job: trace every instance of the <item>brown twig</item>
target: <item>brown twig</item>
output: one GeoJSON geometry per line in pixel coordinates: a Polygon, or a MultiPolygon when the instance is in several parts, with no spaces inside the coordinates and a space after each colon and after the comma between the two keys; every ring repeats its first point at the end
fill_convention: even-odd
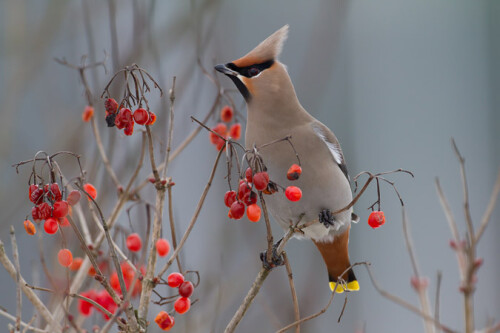
{"type": "MultiPolygon", "coordinates": [[[[167,190],[168,192],[168,205],[169,219],[171,235],[172,243],[174,249],[178,248],[177,247],[177,242],[175,229],[175,225],[173,212],[172,193],[172,186],[169,186],[167,190]]],[[[178,268],[181,273],[183,272],[179,256],[176,256],[176,260],[178,268]]]]}
{"type": "Polygon", "coordinates": [[[442,272],[440,271],[437,272],[436,292],[435,298],[434,317],[437,322],[439,322],[440,316],[440,293],[442,278],[442,272]]]}
{"type": "MultiPolygon", "coordinates": [[[[25,330],[23,330],[23,333],[28,329],[36,333],[49,333],[45,330],[43,330],[32,326],[31,327],[32,323],[36,317],[36,314],[31,320],[29,323],[26,323],[21,321],[20,325],[23,327],[25,327],[25,330]]],[[[0,315],[1,315],[15,322],[16,322],[17,319],[16,316],[14,316],[5,311],[1,308],[0,309],[0,315]]]]}
{"type": "Polygon", "coordinates": [[[267,242],[266,260],[269,264],[271,262],[273,243],[273,236],[271,228],[270,220],[269,219],[267,207],[261,191],[259,191],[259,197],[262,208],[264,214],[264,218],[266,226],[267,242]]]}
{"type": "MultiPolygon", "coordinates": [[[[58,322],[55,321],[53,316],[43,303],[33,291],[25,286],[26,282],[20,274],[19,278],[19,282],[22,290],[28,299],[38,311],[43,318],[49,323],[49,327],[57,332],[61,332],[61,328],[58,322]]],[[[0,262],[11,276],[13,280],[17,280],[16,277],[17,271],[15,267],[6,255],[4,245],[2,241],[0,241],[0,262]]]]}
{"type": "Polygon", "coordinates": [[[10,233],[11,241],[13,254],[13,258],[15,266],[16,272],[16,314],[15,331],[18,332],[20,331],[20,327],[22,311],[22,299],[21,295],[20,274],[20,270],[19,255],[17,243],[14,228],[11,224],[10,233]]]}
{"type": "Polygon", "coordinates": [[[490,220],[492,214],[497,202],[498,197],[500,190],[500,168],[499,168],[497,177],[492,193],[490,197],[490,200],[483,216],[481,220],[480,225],[476,234],[475,243],[479,242],[479,241],[487,226],[490,220]]]}
{"type": "MultiPolygon", "coordinates": [[[[287,255],[285,251],[284,250],[282,254],[289,281],[291,292],[294,309],[294,313],[295,321],[299,321],[300,319],[300,314],[299,309],[298,300],[294,283],[292,271],[287,255]]],[[[298,322],[296,325],[295,331],[296,333],[300,333],[300,325],[298,322]]]]}
{"type": "Polygon", "coordinates": [[[447,333],[455,333],[457,332],[447,327],[441,323],[431,316],[423,312],[418,308],[399,297],[388,292],[380,287],[379,283],[375,279],[372,272],[369,264],[364,264],[368,272],[371,281],[374,287],[377,291],[380,294],[384,297],[418,315],[426,320],[433,322],[436,327],[447,333]]]}
{"type": "MultiPolygon", "coordinates": [[[[286,331],[294,326],[310,320],[315,318],[326,312],[327,310],[330,306],[334,298],[336,289],[338,284],[340,283],[340,280],[337,280],[330,297],[328,302],[326,306],[324,307],[318,312],[303,318],[288,325],[277,331],[276,333],[282,333],[286,331]]],[[[355,263],[353,264],[343,272],[340,276],[342,276],[351,269],[356,266],[361,265],[369,265],[369,263],[365,262],[358,262],[360,263],[355,263]]]]}

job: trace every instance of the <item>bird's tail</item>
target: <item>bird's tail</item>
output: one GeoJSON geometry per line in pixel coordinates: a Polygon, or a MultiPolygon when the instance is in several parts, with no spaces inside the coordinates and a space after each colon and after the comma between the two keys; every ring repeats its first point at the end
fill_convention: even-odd
{"type": "Polygon", "coordinates": [[[359,284],[352,269],[345,272],[351,265],[349,260],[348,249],[349,229],[343,234],[335,237],[334,242],[319,242],[313,241],[321,253],[327,268],[329,279],[329,285],[332,292],[335,288],[336,293],[342,293],[346,290],[351,291],[356,291],[360,289],[359,284]],[[340,275],[345,283],[341,282],[337,283],[338,278],[340,275]]]}

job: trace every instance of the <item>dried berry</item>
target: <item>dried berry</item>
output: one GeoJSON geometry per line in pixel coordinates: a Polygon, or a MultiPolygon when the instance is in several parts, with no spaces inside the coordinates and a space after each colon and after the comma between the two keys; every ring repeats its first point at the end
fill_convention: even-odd
{"type": "Polygon", "coordinates": [[[227,207],[231,207],[232,203],[234,203],[236,200],[236,192],[234,191],[227,191],[224,196],[224,202],[227,207]]]}
{"type": "Polygon", "coordinates": [[[225,122],[229,122],[232,120],[233,114],[233,110],[231,107],[226,105],[221,110],[221,120],[225,122]]]}
{"type": "Polygon", "coordinates": [[[297,180],[300,176],[302,172],[302,170],[300,166],[296,164],[294,164],[288,169],[287,174],[287,179],[290,180],[297,180]]]}
{"type": "Polygon", "coordinates": [[[29,220],[25,220],[23,224],[24,224],[24,227],[27,233],[27,234],[31,235],[35,235],[36,233],[36,229],[33,223],[29,220]]]}
{"type": "Polygon", "coordinates": [[[264,171],[265,172],[259,172],[254,175],[253,179],[253,183],[256,189],[260,191],[261,191],[268,187],[267,186],[269,182],[269,177],[268,173],[264,171]]]}
{"type": "Polygon", "coordinates": [[[89,122],[92,117],[93,117],[94,113],[94,108],[91,106],[86,106],[82,114],[82,120],[85,122],[89,122]]]}

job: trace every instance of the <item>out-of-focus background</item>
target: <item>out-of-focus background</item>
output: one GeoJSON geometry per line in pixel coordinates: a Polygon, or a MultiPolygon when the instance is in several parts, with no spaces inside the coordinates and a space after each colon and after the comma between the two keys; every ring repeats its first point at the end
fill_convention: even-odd
{"type": "MultiPolygon", "coordinates": [[[[138,157],[140,134],[125,138],[122,134],[105,128],[102,102],[97,98],[114,71],[135,62],[148,70],[168,92],[173,75],[177,76],[174,148],[196,127],[189,116],[204,117],[216,96],[216,87],[202,74],[197,59],[209,70],[214,64],[239,58],[284,24],[290,24],[290,33],[282,54],[303,107],[333,130],[342,144],[351,176],[365,170],[376,172],[404,168],[414,171],[415,179],[400,175],[393,177],[406,204],[421,272],[430,279],[429,293],[433,304],[438,270],[443,274],[440,301],[440,319],[455,330],[463,327],[462,301],[455,255],[448,245],[450,233],[436,193],[434,179],[438,176],[463,233],[462,195],[458,163],[449,143],[453,136],[466,160],[473,220],[478,223],[486,207],[500,163],[500,2],[495,0],[417,1],[350,1],[338,0],[284,1],[233,1],[199,0],[186,1],[8,0],[0,2],[0,236],[11,256],[9,226],[14,224],[20,247],[22,273],[31,283],[48,286],[40,265],[37,239],[24,233],[22,222],[32,209],[27,199],[28,166],[18,176],[11,164],[33,157],[37,151],[69,150],[81,154],[90,179],[98,185],[105,214],[109,214],[116,192],[99,159],[89,125],[80,120],[86,101],[77,72],[55,63],[54,56],[76,63],[86,54],[90,62],[102,60],[107,51],[107,74],[100,68],[88,72],[90,84],[98,102],[96,109],[103,139],[120,178],[129,176],[138,157]]],[[[266,245],[264,224],[229,220],[221,198],[226,190],[225,167],[221,164],[197,224],[181,255],[186,268],[200,271],[201,283],[193,295],[200,300],[186,315],[176,317],[176,332],[222,332],[260,269],[258,254],[266,245]]],[[[388,187],[383,189],[382,207],[388,220],[385,226],[373,231],[366,222],[375,193],[373,189],[354,207],[362,222],[352,227],[350,246],[351,261],[370,261],[376,278],[384,288],[417,305],[418,299],[410,286],[411,268],[402,233],[401,210],[397,199],[388,187]]],[[[339,297],[325,314],[303,325],[303,332],[354,332],[365,327],[366,332],[423,332],[422,319],[383,298],[375,291],[364,268],[356,269],[362,291],[350,294],[343,318],[336,323],[344,300],[339,297]]],[[[216,152],[203,131],[170,166],[169,175],[175,179],[173,203],[177,229],[184,232],[207,180],[216,152]]],[[[293,240],[286,246],[294,274],[302,316],[321,310],[330,297],[324,263],[311,242],[293,240]]],[[[237,331],[242,332],[272,332],[293,321],[293,310],[285,269],[273,271],[237,331]]],[[[500,213],[498,207],[477,251],[486,261],[479,272],[475,305],[477,329],[484,327],[491,316],[500,319],[499,259],[500,213]]],[[[0,271],[0,306],[15,314],[15,284],[1,266],[0,271]]],[[[151,103],[159,116],[155,131],[156,140],[165,141],[167,96],[161,100],[154,92],[151,103]]],[[[48,267],[58,268],[52,252],[61,247],[59,236],[45,239],[48,267]]],[[[66,158],[62,164],[69,177],[76,176],[75,164],[66,158]]],[[[33,312],[25,298],[23,320],[28,322],[33,312]]],[[[242,115],[246,113],[240,95],[232,94],[242,115]]],[[[147,186],[142,197],[154,201],[154,190],[147,186]]],[[[133,220],[138,232],[144,232],[143,221],[133,220]]],[[[118,222],[128,229],[128,219],[123,213],[118,222]]],[[[219,77],[225,87],[233,88],[230,79],[219,77]]],[[[0,317],[0,330],[5,331],[8,320],[0,317]]],[[[95,315],[89,322],[102,324],[101,315],[95,315]]],[[[275,237],[280,237],[281,231],[274,227],[275,237]]],[[[152,307],[150,317],[159,310],[152,307]]]]}

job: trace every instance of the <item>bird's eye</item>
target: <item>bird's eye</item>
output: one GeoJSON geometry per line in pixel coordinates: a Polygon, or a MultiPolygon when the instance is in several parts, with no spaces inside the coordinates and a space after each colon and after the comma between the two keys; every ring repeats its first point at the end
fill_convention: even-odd
{"type": "Polygon", "coordinates": [[[252,77],[257,75],[261,72],[260,71],[258,68],[254,67],[250,68],[248,72],[250,77],[252,77]]]}

